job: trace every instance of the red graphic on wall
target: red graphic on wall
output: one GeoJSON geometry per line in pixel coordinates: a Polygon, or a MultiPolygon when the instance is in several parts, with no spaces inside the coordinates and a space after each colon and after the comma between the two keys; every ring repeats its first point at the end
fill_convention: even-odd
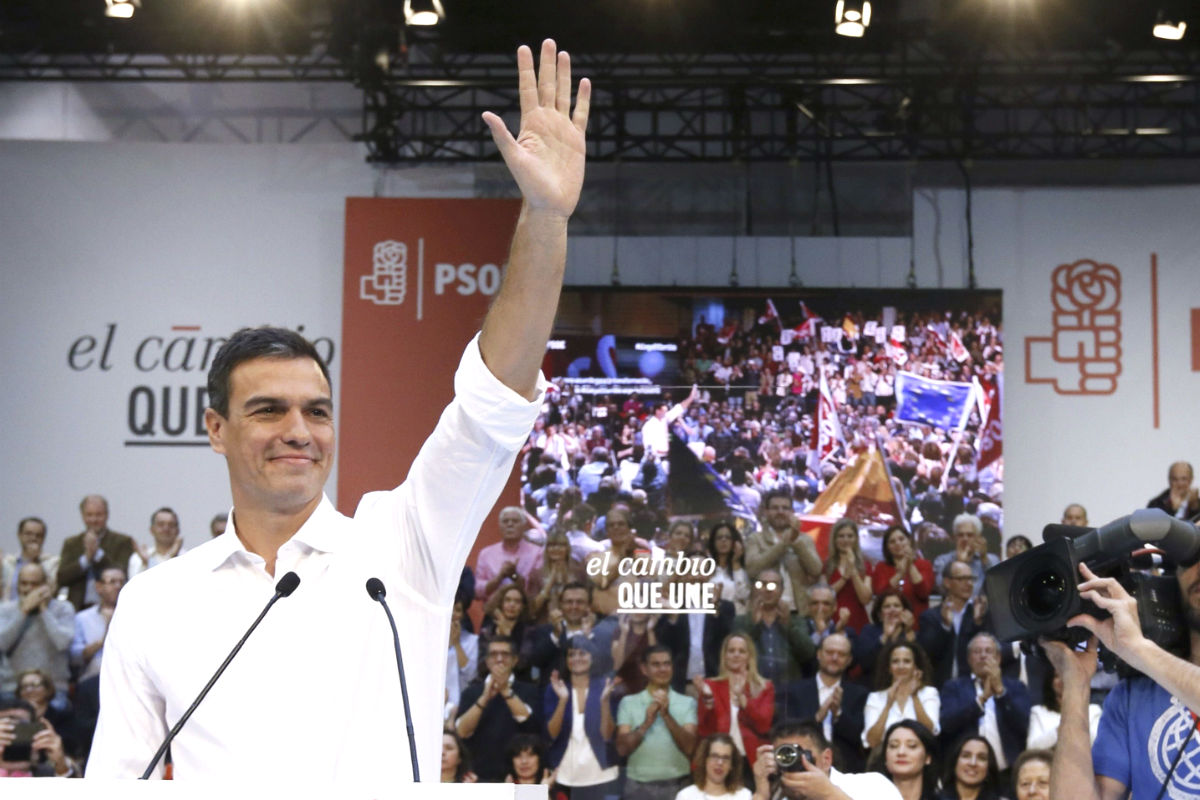
{"type": "Polygon", "coordinates": [[[1084,259],[1073,263],[1058,266],[1051,276],[1052,328],[1050,336],[1025,338],[1025,383],[1050,383],[1058,394],[1106,395],[1115,392],[1121,371],[1121,274],[1115,266],[1084,259]]]}

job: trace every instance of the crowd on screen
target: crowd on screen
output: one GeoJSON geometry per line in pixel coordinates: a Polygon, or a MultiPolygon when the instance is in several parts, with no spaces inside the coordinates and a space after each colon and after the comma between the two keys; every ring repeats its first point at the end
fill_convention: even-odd
{"type": "MultiPolygon", "coordinates": [[[[847,518],[834,523],[824,559],[798,521],[831,476],[811,469],[807,453],[812,398],[803,359],[771,360],[776,338],[699,327],[687,344],[683,368],[698,385],[706,385],[700,372],[730,368],[757,379],[760,391],[695,390],[672,405],[631,397],[596,416],[594,403],[562,391],[553,396],[522,457],[523,505],[503,508],[496,519],[501,540],[482,549],[463,571],[447,645],[442,781],[548,783],[555,798],[769,798],[775,786],[799,780],[775,760],[775,744],[799,744],[823,778],[852,796],[875,797],[884,785],[905,798],[1046,798],[1062,685],[1044,658],[995,640],[981,578],[986,567],[1032,546],[1028,538],[1012,535],[999,553],[999,474],[984,489],[965,450],[950,460],[948,432],[895,425],[885,381],[895,368],[894,353],[879,358],[865,337],[852,349],[848,338],[820,344],[848,437],[886,428],[889,465],[903,491],[904,519],[879,533],[880,556],[864,554],[861,525],[847,518]],[[758,522],[672,518],[667,507],[665,436],[699,437],[701,457],[730,482],[758,522]],[[664,579],[715,583],[716,614],[624,613],[617,607],[622,583],[639,581],[620,566],[648,558],[700,564],[711,557],[716,572],[664,579]],[[791,391],[770,394],[793,364],[791,391]]],[[[0,762],[2,775],[80,775],[95,723],[105,630],[126,579],[180,553],[179,518],[167,507],[150,514],[149,535],[140,541],[108,529],[108,501],[90,495],[79,504],[85,531],[67,539],[59,555],[43,552],[46,525],[35,516],[20,520],[14,548],[0,563],[0,746],[12,741],[15,720],[41,726],[25,763],[0,762]]],[[[983,316],[961,316],[935,337],[944,316],[909,320],[908,367],[960,379],[999,360],[995,330],[983,316]],[[939,350],[953,332],[972,354],[965,365],[939,350]]],[[[1170,488],[1150,503],[1186,517],[1197,503],[1190,465],[1171,465],[1170,488]]],[[[1086,510],[1074,503],[1064,510],[1063,523],[1087,525],[1086,510]]],[[[1091,722],[1094,737],[1105,686],[1099,685],[1091,722]]],[[[209,524],[212,535],[222,535],[226,520],[220,515],[209,524]]]]}

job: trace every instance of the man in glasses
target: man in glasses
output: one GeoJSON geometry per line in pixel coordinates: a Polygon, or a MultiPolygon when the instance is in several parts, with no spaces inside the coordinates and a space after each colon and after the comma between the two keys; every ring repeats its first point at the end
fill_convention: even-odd
{"type": "Polygon", "coordinates": [[[951,679],[970,674],[968,659],[968,643],[979,632],[991,632],[990,618],[987,613],[986,595],[975,596],[975,575],[971,565],[961,561],[952,561],[942,570],[944,599],[938,607],[928,609],[920,615],[918,642],[926,651],[934,665],[934,684],[939,690],[951,679]]]}
{"type": "Polygon", "coordinates": [[[517,647],[511,638],[497,636],[488,641],[486,655],[486,674],[484,679],[475,681],[462,692],[455,726],[459,734],[471,749],[474,757],[474,770],[481,782],[503,782],[507,770],[502,743],[506,743],[519,733],[537,734],[540,730],[540,723],[534,711],[538,706],[538,693],[534,685],[514,680],[513,672],[517,658],[517,647]]]}
{"type": "Polygon", "coordinates": [[[759,673],[779,686],[802,677],[804,668],[814,658],[815,646],[806,629],[806,620],[782,602],[783,588],[783,576],[777,569],[763,569],[753,583],[749,611],[734,618],[733,631],[748,634],[754,641],[757,649],[759,673]]]}

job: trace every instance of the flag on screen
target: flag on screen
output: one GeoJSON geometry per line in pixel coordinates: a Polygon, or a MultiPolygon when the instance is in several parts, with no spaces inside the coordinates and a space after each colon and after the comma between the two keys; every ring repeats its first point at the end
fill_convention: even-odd
{"type": "Polygon", "coordinates": [[[825,515],[837,518],[848,517],[863,525],[887,526],[894,524],[903,524],[901,511],[893,490],[882,454],[877,447],[873,446],[856,454],[818,497],[809,513],[813,515],[825,515]]]}
{"type": "Polygon", "coordinates": [[[823,462],[832,456],[839,445],[845,442],[838,417],[836,405],[827,383],[823,368],[818,367],[819,376],[818,407],[810,445],[812,451],[817,461],[823,462]]]}
{"type": "Polygon", "coordinates": [[[955,360],[961,363],[967,361],[970,357],[969,353],[965,347],[958,333],[950,332],[950,354],[955,360]]]}
{"type": "Polygon", "coordinates": [[[895,418],[902,422],[925,424],[947,430],[960,429],[964,424],[974,398],[974,387],[972,383],[937,380],[923,377],[907,372],[898,372],[895,384],[896,403],[895,418]]]}
{"type": "Polygon", "coordinates": [[[803,321],[794,328],[797,337],[803,340],[812,339],[816,337],[819,328],[823,321],[821,317],[810,311],[802,300],[799,304],[799,313],[803,321]]]}
{"type": "Polygon", "coordinates": [[[737,497],[728,481],[706,464],[702,462],[684,442],[672,434],[670,438],[668,456],[669,466],[667,490],[668,513],[673,516],[706,515],[734,516],[751,520],[755,519],[754,513],[737,497]]]}
{"type": "Polygon", "coordinates": [[[782,325],[779,313],[772,299],[768,298],[766,301],[766,313],[758,318],[758,324],[767,324],[773,322],[782,329],[782,325]]]}
{"type": "Polygon", "coordinates": [[[1002,421],[1001,417],[1002,381],[998,375],[992,382],[994,393],[989,399],[987,412],[977,440],[978,456],[977,467],[980,471],[997,460],[1002,456],[1002,421]]]}

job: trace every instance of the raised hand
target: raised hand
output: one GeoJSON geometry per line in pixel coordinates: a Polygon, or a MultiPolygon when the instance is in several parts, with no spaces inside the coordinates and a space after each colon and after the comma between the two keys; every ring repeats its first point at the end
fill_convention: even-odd
{"type": "Polygon", "coordinates": [[[1137,667],[1133,659],[1136,646],[1142,642],[1144,637],[1139,620],[1136,602],[1114,578],[1099,578],[1082,562],[1078,568],[1085,581],[1078,586],[1080,598],[1091,601],[1112,615],[1101,622],[1090,615],[1080,614],[1067,621],[1069,626],[1082,626],[1097,636],[1102,644],[1120,657],[1137,667]]]}
{"type": "Polygon", "coordinates": [[[561,678],[558,671],[555,670],[551,673],[550,680],[551,687],[558,698],[563,701],[567,700],[569,695],[569,691],[565,683],[561,678]]]}
{"type": "Polygon", "coordinates": [[[553,40],[547,39],[542,44],[538,68],[535,76],[533,55],[529,47],[522,45],[517,52],[518,80],[521,115],[519,131],[515,139],[499,116],[491,112],[484,112],[483,117],[505,162],[518,185],[529,208],[565,218],[573,212],[579,197],[584,175],[585,149],[585,132],[590,105],[591,85],[587,78],[580,80],[573,116],[571,112],[571,78],[570,59],[566,52],[558,52],[553,40]]]}

